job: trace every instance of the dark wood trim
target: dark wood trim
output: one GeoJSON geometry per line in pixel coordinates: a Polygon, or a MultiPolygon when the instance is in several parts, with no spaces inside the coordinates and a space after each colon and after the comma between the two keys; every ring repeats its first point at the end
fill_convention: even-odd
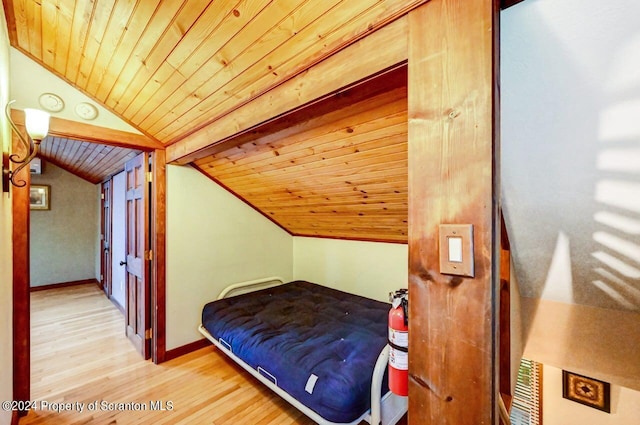
{"type": "Polygon", "coordinates": [[[96,284],[100,289],[100,284],[98,280],[94,278],[88,279],[72,281],[56,283],[31,287],[30,288],[30,292],[34,292],[47,290],[52,289],[57,289],[61,288],[81,285],[90,284],[96,284]]]}
{"type": "Polygon", "coordinates": [[[497,75],[494,38],[499,20],[498,1],[480,0],[462,3],[456,0],[432,0],[409,14],[408,164],[409,188],[409,337],[409,425],[435,423],[446,425],[498,423],[497,378],[498,337],[496,304],[499,280],[496,274],[497,209],[500,192],[495,172],[499,167],[495,117],[497,75]],[[473,278],[440,273],[438,245],[440,224],[473,224],[473,234],[475,273],[473,278]]]}
{"type": "Polygon", "coordinates": [[[386,243],[402,245],[407,245],[407,241],[390,240],[371,238],[356,238],[350,237],[332,236],[310,235],[299,234],[293,233],[292,236],[297,237],[313,238],[324,239],[341,240],[348,241],[363,242],[386,243]]]}
{"type": "MultiPolygon", "coordinates": [[[[150,151],[157,149],[164,149],[163,145],[154,139],[140,134],[132,133],[88,124],[64,119],[56,117],[51,117],[48,136],[53,136],[69,138],[84,141],[112,146],[150,151]]],[[[17,126],[24,126],[24,112],[20,110],[11,109],[11,115],[12,119],[17,126]]]]}
{"type": "Polygon", "coordinates": [[[18,411],[12,411],[11,420],[11,425],[19,425],[19,422],[20,416],[18,411]]]}
{"type": "MultiPolygon", "coordinates": [[[[499,417],[498,397],[503,399],[507,412],[511,409],[511,346],[510,329],[511,325],[510,298],[510,277],[505,288],[501,281],[504,263],[503,254],[503,249],[511,250],[502,214],[501,195],[501,144],[500,85],[500,10],[498,6],[498,0],[493,0],[494,5],[491,21],[492,30],[491,57],[492,64],[491,83],[492,114],[491,119],[487,124],[492,126],[491,135],[493,143],[492,152],[492,198],[491,217],[492,221],[491,260],[491,320],[492,336],[491,340],[493,372],[492,382],[494,394],[493,405],[495,415],[499,417]],[[502,384],[508,385],[507,394],[501,394],[502,384]],[[507,291],[505,295],[503,288],[507,291]]],[[[507,262],[510,268],[510,252],[506,251],[509,255],[507,262]]]]}
{"type": "Polygon", "coordinates": [[[500,339],[499,346],[500,350],[499,361],[499,387],[505,401],[505,405],[509,408],[512,396],[511,373],[511,321],[510,284],[511,280],[510,271],[511,262],[510,255],[510,247],[509,240],[503,216],[501,215],[500,262],[500,282],[499,305],[499,325],[500,339]]]}
{"type": "Polygon", "coordinates": [[[173,349],[168,350],[165,355],[165,361],[169,361],[176,358],[198,350],[206,347],[212,344],[206,339],[201,339],[190,343],[173,349]]]}
{"type": "MultiPolygon", "coordinates": [[[[13,326],[13,400],[30,401],[30,265],[29,253],[30,207],[29,195],[30,185],[30,175],[28,167],[17,173],[18,180],[23,180],[27,182],[26,187],[11,187],[13,226],[13,326]]],[[[19,152],[18,142],[15,135],[13,135],[13,152],[19,152]]],[[[20,416],[26,415],[27,411],[21,411],[20,416]]]]}
{"type": "Polygon", "coordinates": [[[113,182],[111,178],[100,184],[100,247],[99,251],[100,261],[100,270],[99,283],[106,296],[110,298],[112,291],[112,281],[111,277],[112,273],[112,229],[113,213],[112,209],[113,201],[113,182]]]}
{"type": "Polygon", "coordinates": [[[166,194],[167,190],[166,183],[166,151],[158,149],[152,154],[152,187],[151,202],[152,210],[151,231],[151,247],[153,251],[153,264],[151,277],[152,281],[151,297],[152,317],[151,325],[153,330],[152,345],[152,360],[157,364],[164,362],[166,358],[166,194]]]}
{"type": "Polygon", "coordinates": [[[544,384],[544,363],[539,363],[537,368],[538,372],[538,377],[539,393],[539,397],[538,408],[539,406],[538,416],[542,422],[543,416],[543,408],[544,402],[543,404],[544,384]]]}
{"type": "Polygon", "coordinates": [[[195,164],[190,164],[192,167],[217,184],[241,201],[266,218],[281,229],[290,235],[293,236],[291,232],[276,221],[271,217],[256,207],[251,203],[243,197],[214,177],[208,174],[201,168],[195,164]]]}
{"type": "Polygon", "coordinates": [[[504,216],[501,211],[500,216],[500,231],[501,229],[500,237],[501,235],[500,241],[501,249],[506,251],[510,251],[511,250],[510,245],[510,241],[508,235],[508,233],[504,216]]]}
{"type": "Polygon", "coordinates": [[[500,0],[500,6],[503,10],[515,5],[525,0],[500,0]]]}

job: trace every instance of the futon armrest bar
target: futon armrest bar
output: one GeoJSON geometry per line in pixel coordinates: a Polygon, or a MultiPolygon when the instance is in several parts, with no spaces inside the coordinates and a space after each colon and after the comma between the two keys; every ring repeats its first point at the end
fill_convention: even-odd
{"type": "Polygon", "coordinates": [[[268,287],[282,285],[284,281],[281,277],[273,276],[249,281],[236,283],[228,286],[222,290],[218,297],[218,300],[222,299],[227,297],[230,293],[239,289],[252,287],[257,286],[261,286],[268,287]],[[274,285],[264,285],[270,282],[275,283],[274,285]]]}
{"type": "Polygon", "coordinates": [[[371,389],[371,408],[370,413],[371,417],[369,422],[373,425],[379,425],[382,421],[381,400],[382,384],[385,371],[387,368],[390,348],[387,343],[380,353],[373,371],[371,389]]]}

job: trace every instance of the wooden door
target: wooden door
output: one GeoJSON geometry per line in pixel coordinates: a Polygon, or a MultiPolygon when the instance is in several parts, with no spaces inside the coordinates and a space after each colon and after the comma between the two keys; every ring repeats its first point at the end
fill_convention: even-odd
{"type": "Polygon", "coordinates": [[[150,291],[148,275],[149,241],[148,243],[149,213],[147,173],[148,169],[148,158],[146,153],[142,153],[125,164],[126,200],[126,304],[125,309],[126,335],[145,359],[150,358],[150,291]]]}
{"type": "Polygon", "coordinates": [[[101,276],[100,283],[107,297],[110,297],[112,289],[112,266],[112,252],[111,247],[112,243],[111,236],[112,235],[111,228],[112,217],[111,204],[111,180],[103,183],[101,189],[101,276]]]}

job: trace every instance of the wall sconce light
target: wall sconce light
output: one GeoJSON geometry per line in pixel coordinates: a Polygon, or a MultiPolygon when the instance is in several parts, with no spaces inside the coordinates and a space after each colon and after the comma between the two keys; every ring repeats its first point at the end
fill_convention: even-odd
{"type": "Polygon", "coordinates": [[[41,141],[45,138],[48,132],[50,114],[40,110],[34,109],[25,109],[25,125],[29,140],[20,132],[11,118],[10,113],[10,106],[15,100],[9,102],[5,108],[5,113],[11,127],[19,138],[26,151],[22,157],[18,154],[11,154],[6,162],[3,152],[2,179],[2,184],[3,192],[9,192],[9,182],[17,187],[22,187],[26,186],[26,180],[13,180],[22,169],[26,167],[29,163],[38,153],[41,141]],[[9,168],[9,162],[20,165],[12,171],[9,168]]]}

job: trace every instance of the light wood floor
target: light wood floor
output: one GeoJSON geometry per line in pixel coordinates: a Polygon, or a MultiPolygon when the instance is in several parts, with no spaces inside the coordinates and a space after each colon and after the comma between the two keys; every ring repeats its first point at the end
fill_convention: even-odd
{"type": "Polygon", "coordinates": [[[277,425],[313,423],[212,347],[203,349],[160,365],[141,360],[124,335],[124,317],[94,284],[32,292],[32,336],[32,399],[39,401],[40,410],[32,411],[19,422],[23,424],[49,424],[64,425],[97,424],[101,425],[116,424],[136,425],[141,424],[217,424],[272,424],[277,425]],[[124,410],[120,411],[98,409],[90,412],[87,408],[96,401],[111,403],[140,403],[139,407],[147,407],[145,411],[124,410]],[[56,412],[42,409],[42,401],[53,403],[72,403],[75,408],[70,411],[56,412]],[[152,411],[149,404],[160,400],[166,409],[170,401],[174,410],[152,411]],[[77,412],[76,404],[84,406],[84,412],[77,412]]]}

